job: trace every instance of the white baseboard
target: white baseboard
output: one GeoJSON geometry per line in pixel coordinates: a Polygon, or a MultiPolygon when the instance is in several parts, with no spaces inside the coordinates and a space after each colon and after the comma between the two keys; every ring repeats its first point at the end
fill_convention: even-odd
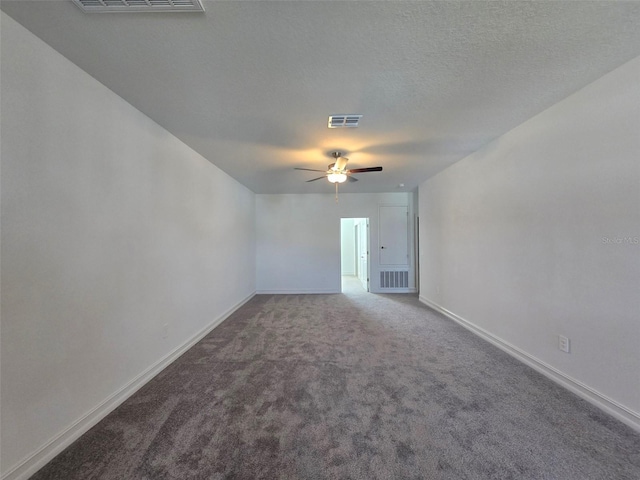
{"type": "MultiPolygon", "coordinates": [[[[337,294],[342,293],[341,290],[325,289],[296,289],[294,290],[284,289],[282,290],[259,290],[255,293],[260,295],[265,294],[275,295],[310,294],[337,294]]],[[[417,293],[417,289],[413,288],[389,288],[385,289],[371,290],[371,293],[379,294],[410,293],[417,293]]]]}
{"type": "Polygon", "coordinates": [[[294,294],[334,294],[341,293],[341,290],[327,289],[291,289],[293,290],[286,289],[281,290],[259,290],[255,293],[260,295],[265,294],[285,295],[294,294]]]}
{"type": "Polygon", "coordinates": [[[145,370],[117,391],[48,441],[42,446],[10,469],[0,477],[1,480],[23,480],[27,479],[115,409],[160,372],[219,325],[238,309],[255,296],[254,292],[230,308],[215,319],[208,325],[185,342],[177,347],[145,370]]]}
{"type": "Polygon", "coordinates": [[[427,306],[440,313],[507,353],[518,360],[544,375],[553,381],[572,392],[639,432],[640,432],[640,414],[630,409],[581,382],[572,378],[554,367],[540,360],[526,352],[494,335],[486,330],[461,317],[421,295],[418,300],[427,306]]]}
{"type": "Polygon", "coordinates": [[[387,293],[391,294],[398,293],[417,293],[417,289],[415,288],[380,288],[382,289],[372,290],[372,293],[384,294],[387,293]]]}

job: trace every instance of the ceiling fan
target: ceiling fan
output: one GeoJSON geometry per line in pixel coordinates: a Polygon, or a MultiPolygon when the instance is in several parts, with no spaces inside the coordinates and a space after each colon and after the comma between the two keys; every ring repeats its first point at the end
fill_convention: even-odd
{"type": "Polygon", "coordinates": [[[348,158],[341,156],[341,152],[335,151],[330,154],[335,160],[335,162],[329,165],[327,170],[322,170],[303,168],[295,168],[296,170],[300,170],[318,172],[323,172],[325,175],[306,181],[311,182],[326,178],[329,182],[337,184],[347,181],[354,182],[359,180],[351,175],[355,173],[376,172],[384,170],[381,166],[375,167],[352,169],[346,169],[348,158]]]}
{"type": "Polygon", "coordinates": [[[383,170],[382,166],[353,169],[346,169],[348,158],[342,157],[341,152],[335,151],[330,154],[335,160],[335,162],[329,165],[327,171],[304,168],[294,168],[297,170],[319,172],[323,172],[324,175],[307,181],[307,183],[319,180],[325,178],[331,183],[334,183],[336,187],[336,202],[338,199],[338,185],[347,181],[354,182],[359,180],[351,175],[355,173],[378,172],[383,170]]]}

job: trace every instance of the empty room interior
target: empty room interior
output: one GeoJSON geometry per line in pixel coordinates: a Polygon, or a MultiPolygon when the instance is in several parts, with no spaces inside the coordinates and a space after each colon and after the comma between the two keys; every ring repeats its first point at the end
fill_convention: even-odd
{"type": "Polygon", "coordinates": [[[1,0],[0,5],[0,274],[0,479],[523,479],[639,479],[640,467],[640,1],[433,1],[1,0]]]}

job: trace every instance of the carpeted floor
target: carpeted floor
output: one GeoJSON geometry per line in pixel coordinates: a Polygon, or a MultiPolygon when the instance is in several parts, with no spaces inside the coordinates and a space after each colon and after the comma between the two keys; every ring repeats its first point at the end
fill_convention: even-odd
{"type": "Polygon", "coordinates": [[[32,478],[37,479],[150,479],[506,479],[640,479],[640,435],[421,304],[414,295],[372,295],[352,282],[341,295],[258,295],[32,478]]]}

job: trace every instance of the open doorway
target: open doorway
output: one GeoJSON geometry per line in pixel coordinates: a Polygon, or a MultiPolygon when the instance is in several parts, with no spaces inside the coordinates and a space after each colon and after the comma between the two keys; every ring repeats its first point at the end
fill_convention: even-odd
{"type": "Polygon", "coordinates": [[[341,218],[341,261],[342,289],[343,293],[349,290],[357,290],[369,292],[369,222],[368,218],[341,218]]]}

